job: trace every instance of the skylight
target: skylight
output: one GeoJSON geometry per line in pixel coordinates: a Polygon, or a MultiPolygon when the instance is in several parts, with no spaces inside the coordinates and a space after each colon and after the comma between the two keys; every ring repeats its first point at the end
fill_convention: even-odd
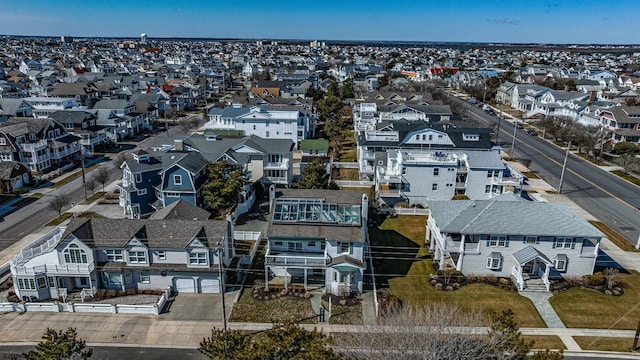
{"type": "Polygon", "coordinates": [[[346,205],[325,203],[323,199],[280,199],[276,200],[273,221],[283,223],[305,222],[320,223],[328,223],[344,225],[360,225],[360,205],[346,205]]]}

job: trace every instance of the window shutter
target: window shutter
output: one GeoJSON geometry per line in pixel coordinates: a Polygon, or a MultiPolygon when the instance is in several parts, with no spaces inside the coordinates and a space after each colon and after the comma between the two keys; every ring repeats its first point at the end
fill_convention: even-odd
{"type": "Polygon", "coordinates": [[[490,247],[490,242],[488,239],[486,242],[486,246],[489,247],[490,247]]]}
{"type": "Polygon", "coordinates": [[[571,247],[571,249],[575,249],[575,240],[572,240],[571,247]]]}
{"type": "Polygon", "coordinates": [[[505,242],[505,247],[509,247],[509,241],[508,238],[505,242]]]}
{"type": "Polygon", "coordinates": [[[491,262],[492,260],[489,256],[486,260],[486,266],[487,268],[491,268],[491,262]]]}
{"type": "Polygon", "coordinates": [[[556,247],[557,239],[555,238],[553,239],[552,248],[555,249],[556,247]]]}

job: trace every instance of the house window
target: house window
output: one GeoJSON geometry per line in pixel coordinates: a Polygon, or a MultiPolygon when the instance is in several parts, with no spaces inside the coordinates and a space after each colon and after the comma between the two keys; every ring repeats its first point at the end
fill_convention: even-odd
{"type": "Polygon", "coordinates": [[[485,188],[485,192],[486,194],[490,194],[491,192],[491,185],[486,185],[485,188]]]}
{"type": "Polygon", "coordinates": [[[432,191],[438,191],[438,185],[437,183],[433,183],[432,186],[432,191]]]}
{"type": "Polygon", "coordinates": [[[6,145],[6,139],[4,137],[0,137],[0,145],[6,145]]]}
{"type": "Polygon", "coordinates": [[[493,176],[493,170],[489,170],[488,172],[487,170],[487,178],[492,178],[493,176]]]}
{"type": "Polygon", "coordinates": [[[18,285],[20,289],[25,290],[35,290],[36,288],[34,279],[18,279],[18,285]]]}
{"type": "Polygon", "coordinates": [[[500,253],[492,253],[487,259],[486,263],[486,267],[489,269],[494,270],[498,270],[501,268],[502,264],[502,257],[500,253]]]}
{"type": "Polygon", "coordinates": [[[300,242],[288,242],[288,250],[291,251],[301,251],[302,249],[302,243],[300,242]]]}
{"type": "Polygon", "coordinates": [[[205,265],[207,264],[207,260],[206,253],[204,252],[193,252],[189,254],[189,264],[192,265],[205,265]]]}
{"type": "Polygon", "coordinates": [[[137,183],[142,182],[142,174],[138,173],[136,173],[135,176],[135,182],[137,183]]]}
{"type": "Polygon", "coordinates": [[[349,253],[350,251],[350,243],[346,242],[338,242],[337,247],[338,249],[338,253],[349,253]]]}
{"type": "Polygon", "coordinates": [[[439,168],[434,168],[433,171],[433,176],[439,176],[439,168]]]}
{"type": "Polygon", "coordinates": [[[563,237],[559,237],[557,238],[556,238],[554,243],[553,248],[561,248],[568,249],[573,248],[573,238],[563,237]]]}
{"type": "Polygon", "coordinates": [[[308,242],[307,247],[311,248],[315,248],[316,247],[316,243],[312,241],[313,242],[308,242]]]}
{"type": "Polygon", "coordinates": [[[144,251],[129,251],[129,263],[146,263],[146,252],[144,251]]]}
{"type": "Polygon", "coordinates": [[[55,278],[50,276],[49,278],[48,276],[48,280],[49,286],[50,288],[54,288],[56,287],[55,278]]]}
{"type": "Polygon", "coordinates": [[[493,235],[489,237],[488,244],[489,247],[506,247],[507,245],[507,240],[506,236],[493,236],[493,235]]]}
{"type": "Polygon", "coordinates": [[[166,192],[166,196],[169,197],[180,197],[180,194],[177,192],[166,192]]]}
{"type": "Polygon", "coordinates": [[[150,276],[149,271],[141,271],[140,274],[140,282],[142,283],[149,284],[150,282],[150,276]]]}
{"type": "Polygon", "coordinates": [[[266,137],[268,138],[270,136],[270,132],[268,131],[266,131],[266,137]]]}
{"type": "Polygon", "coordinates": [[[108,284],[115,285],[122,285],[123,281],[122,274],[120,273],[106,273],[106,277],[104,276],[103,275],[103,280],[107,280],[108,284]]]}
{"type": "Polygon", "coordinates": [[[38,277],[37,280],[37,288],[39,289],[43,289],[47,288],[47,282],[45,277],[38,277]]]}
{"type": "Polygon", "coordinates": [[[65,263],[88,263],[86,252],[82,248],[81,250],[77,244],[71,244],[63,251],[65,263]]]}
{"type": "Polygon", "coordinates": [[[429,135],[428,140],[431,141],[433,140],[433,135],[429,135]]]}
{"type": "Polygon", "coordinates": [[[283,242],[281,241],[276,241],[275,243],[274,241],[274,246],[282,246],[283,244],[283,242]]]}
{"type": "Polygon", "coordinates": [[[165,260],[166,258],[166,252],[165,250],[161,250],[157,252],[158,256],[158,259],[161,260],[165,260]]]}
{"type": "Polygon", "coordinates": [[[527,236],[526,239],[526,243],[529,244],[536,244],[538,239],[536,236],[527,236]]]}
{"type": "Polygon", "coordinates": [[[106,253],[107,261],[112,262],[122,262],[124,261],[123,250],[111,249],[107,250],[106,249],[106,253]]]}
{"type": "Polygon", "coordinates": [[[567,263],[567,256],[564,254],[558,254],[556,258],[555,260],[554,258],[554,267],[555,267],[557,271],[566,271],[567,263]]]}
{"type": "Polygon", "coordinates": [[[36,134],[32,133],[30,134],[29,135],[29,139],[33,141],[34,140],[36,140],[36,134]]]}
{"type": "Polygon", "coordinates": [[[137,190],[137,195],[141,196],[142,195],[146,195],[147,193],[147,189],[141,189],[137,190]]]}
{"type": "Polygon", "coordinates": [[[175,185],[182,185],[182,179],[181,175],[174,175],[173,180],[175,185]]]}

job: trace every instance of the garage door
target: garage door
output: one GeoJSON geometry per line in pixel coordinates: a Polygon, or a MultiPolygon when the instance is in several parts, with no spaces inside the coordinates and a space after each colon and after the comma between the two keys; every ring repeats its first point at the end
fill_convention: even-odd
{"type": "Polygon", "coordinates": [[[179,293],[194,293],[194,280],[191,278],[175,278],[174,280],[175,286],[175,290],[179,293]]]}
{"type": "Polygon", "coordinates": [[[201,279],[200,282],[200,292],[203,293],[219,293],[219,283],[218,279],[201,279]]]}

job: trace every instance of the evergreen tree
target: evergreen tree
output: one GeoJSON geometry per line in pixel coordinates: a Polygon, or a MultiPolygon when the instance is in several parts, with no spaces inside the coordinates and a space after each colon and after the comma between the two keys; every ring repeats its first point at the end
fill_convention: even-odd
{"type": "Polygon", "coordinates": [[[42,340],[36,347],[36,349],[23,354],[24,360],[78,360],[89,359],[92,354],[92,349],[86,349],[85,341],[77,338],[77,331],[73,328],[69,327],[66,331],[58,331],[48,328],[43,335],[42,340]]]}
{"type": "Polygon", "coordinates": [[[239,168],[230,166],[225,160],[207,164],[208,179],[204,186],[204,197],[207,204],[211,209],[217,211],[222,215],[237,202],[238,196],[246,183],[246,174],[239,168]]]}
{"type": "Polygon", "coordinates": [[[321,158],[315,158],[313,161],[305,166],[302,172],[302,178],[296,183],[296,187],[302,189],[326,189],[328,186],[329,175],[326,170],[326,165],[321,158]]]}

